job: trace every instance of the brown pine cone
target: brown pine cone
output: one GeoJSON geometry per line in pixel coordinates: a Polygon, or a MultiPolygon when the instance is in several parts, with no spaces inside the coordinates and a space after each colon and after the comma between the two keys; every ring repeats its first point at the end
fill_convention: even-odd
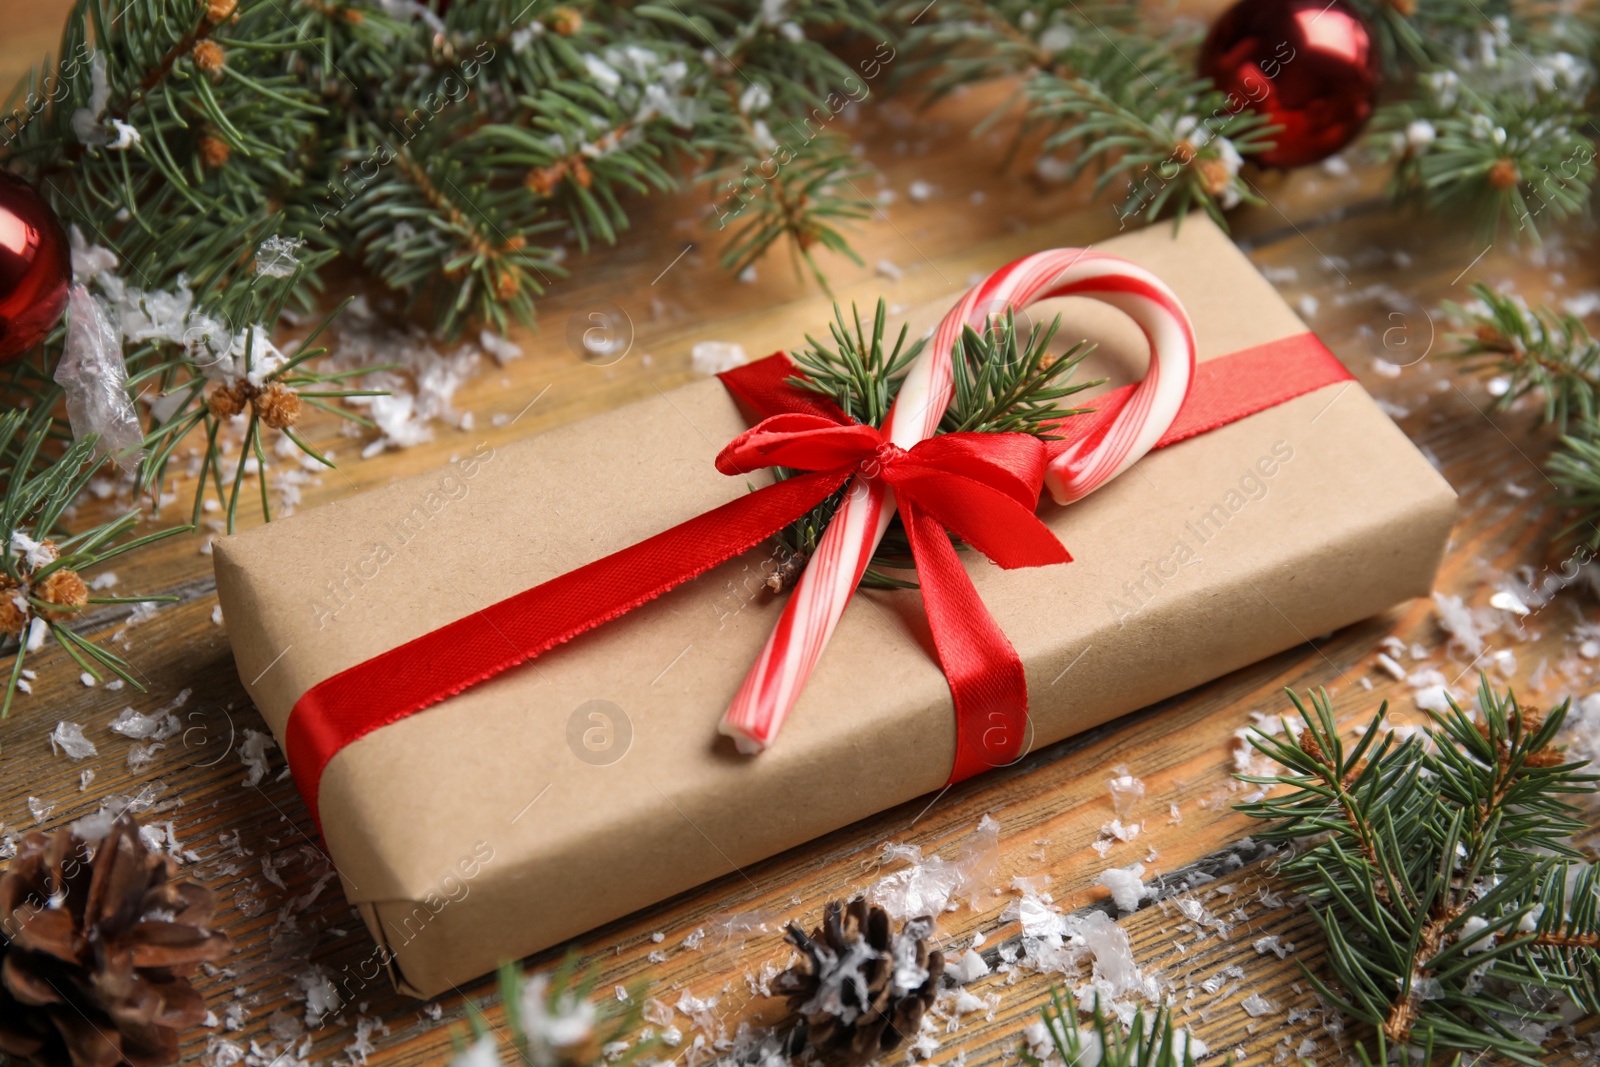
{"type": "Polygon", "coordinates": [[[123,816],[97,845],[68,830],[26,836],[0,880],[0,921],[6,936],[0,940],[0,1051],[41,1067],[157,1067],[177,1062],[181,1029],[202,1023],[206,1013],[202,999],[187,979],[201,963],[221,958],[232,950],[227,936],[208,927],[215,907],[211,891],[194,883],[174,881],[176,862],[146,847],[132,818],[123,816]]]}
{"type": "Polygon", "coordinates": [[[942,952],[928,948],[934,922],[929,916],[907,920],[898,935],[892,934],[889,915],[858,897],[843,905],[836,901],[826,904],[823,922],[809,937],[795,924],[789,925],[786,937],[805,957],[774,980],[772,990],[787,997],[790,1008],[801,1017],[794,1044],[795,1051],[807,1044],[850,1065],[864,1063],[916,1036],[923,1014],[936,997],[943,972],[942,952]]]}

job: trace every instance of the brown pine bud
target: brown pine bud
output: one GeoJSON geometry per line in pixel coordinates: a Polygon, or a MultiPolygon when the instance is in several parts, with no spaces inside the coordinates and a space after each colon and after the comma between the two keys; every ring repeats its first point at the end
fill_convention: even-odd
{"type": "Polygon", "coordinates": [[[199,154],[204,164],[214,169],[220,168],[226,164],[231,154],[231,150],[226,142],[210,134],[203,134],[200,139],[198,145],[199,154]]]}
{"type": "Polygon", "coordinates": [[[1320,764],[1327,764],[1329,760],[1313,733],[1308,729],[1302,731],[1296,739],[1297,746],[1315,761],[1320,764]]]}
{"type": "Polygon", "coordinates": [[[1514,161],[1506,157],[1498,160],[1492,165],[1487,174],[1487,180],[1492,187],[1498,190],[1506,190],[1515,187],[1521,180],[1519,171],[1514,161]]]}
{"type": "Polygon", "coordinates": [[[497,274],[496,289],[498,298],[502,301],[508,301],[515,297],[521,288],[520,272],[513,266],[500,268],[497,274]]]}
{"type": "Polygon", "coordinates": [[[74,609],[82,608],[88,601],[88,587],[76,572],[65,568],[53,572],[38,586],[36,591],[41,599],[67,610],[50,613],[54,615],[70,614],[74,609]]]}
{"type": "Polygon", "coordinates": [[[558,7],[551,12],[546,21],[546,26],[552,31],[564,37],[570,37],[579,32],[582,28],[584,20],[579,12],[569,7],[558,7]]]}
{"type": "Polygon", "coordinates": [[[543,196],[549,196],[567,173],[567,163],[563,160],[549,166],[535,168],[529,171],[525,179],[525,186],[543,196]]]}
{"type": "Polygon", "coordinates": [[[1414,15],[1417,9],[1417,0],[1388,0],[1390,6],[1397,14],[1408,18],[1414,15]]]}
{"type": "Polygon", "coordinates": [[[1193,143],[1186,139],[1180,139],[1174,147],[1172,153],[1172,158],[1180,164],[1187,165],[1196,157],[1197,150],[1193,143]]]}
{"type": "Polygon", "coordinates": [[[218,386],[210,393],[207,403],[213,417],[219,420],[231,418],[241,412],[244,406],[242,391],[237,387],[218,386]]]}
{"type": "Polygon", "coordinates": [[[1199,160],[1195,165],[1202,189],[1209,195],[1215,197],[1221,196],[1228,188],[1232,176],[1224,160],[1217,158],[1199,160]]]}
{"type": "Polygon", "coordinates": [[[204,72],[211,75],[216,75],[220,73],[225,63],[225,53],[223,47],[215,41],[210,39],[203,39],[196,43],[191,52],[191,56],[197,67],[204,72]]]}
{"type": "Polygon", "coordinates": [[[273,381],[268,387],[253,398],[252,403],[259,418],[270,427],[282,430],[296,423],[302,411],[302,402],[295,390],[273,381]]]}
{"type": "Polygon", "coordinates": [[[580,186],[586,189],[591,187],[593,179],[591,173],[583,159],[579,157],[574,160],[571,167],[571,171],[574,179],[580,186]]]}
{"type": "Polygon", "coordinates": [[[205,0],[206,16],[207,21],[213,25],[219,24],[227,20],[234,14],[237,4],[237,0],[205,0]]]}
{"type": "Polygon", "coordinates": [[[28,620],[25,599],[21,605],[16,602],[22,599],[19,586],[10,579],[0,576],[0,634],[16,637],[20,636],[28,620]]]}

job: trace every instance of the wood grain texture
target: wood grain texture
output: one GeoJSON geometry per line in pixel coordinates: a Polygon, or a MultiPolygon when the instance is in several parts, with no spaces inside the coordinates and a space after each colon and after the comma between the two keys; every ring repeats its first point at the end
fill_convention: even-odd
{"type": "MultiPolygon", "coordinates": [[[[864,821],[655,906],[525,962],[546,968],[571,950],[596,969],[602,991],[621,985],[671,1004],[684,992],[717,997],[720,1028],[778,1021],[781,1007],[753,993],[746,977],[789,957],[776,932],[784,921],[815,923],[823,903],[882,877],[881,844],[894,840],[953,856],[986,812],[1001,820],[1003,850],[994,894],[940,920],[943,943],[960,950],[981,930],[991,964],[1019,928],[1001,921],[1016,877],[1044,877],[1061,908],[1107,907],[1098,872],[1137,861],[1166,874],[1205,860],[1219,877],[1195,894],[1215,914],[1244,910],[1228,937],[1196,937],[1171,905],[1152,904],[1121,920],[1142,965],[1177,997],[1180,1019],[1216,1050],[1252,1064],[1277,1063],[1302,1052],[1315,1063],[1343,1062],[1358,1032],[1331,1033],[1299,967],[1320,968],[1321,945],[1306,910],[1286,903],[1259,859],[1230,872],[1227,856],[1252,827],[1231,809],[1234,735],[1252,713],[1283,710],[1282,688],[1328,687],[1349,719],[1365,719],[1380,698],[1394,699],[1401,721],[1421,720],[1407,688],[1373,667],[1377,642],[1394,634],[1468,688],[1473,666],[1447,647],[1430,603],[1414,602],[1037,753],[1015,765],[864,821]],[[1101,855],[1092,847],[1113,813],[1106,783],[1122,765],[1145,782],[1142,835],[1101,855]],[[715,935],[719,916],[757,912],[768,929],[729,941],[715,935]],[[1252,991],[1279,1005],[1280,1012],[1254,1019],[1238,1005],[1252,991]],[[1268,933],[1296,946],[1287,960],[1252,945],[1268,933]],[[1236,965],[1245,974],[1211,995],[1199,983],[1236,965]]],[[[246,787],[239,746],[263,726],[238,683],[200,537],[172,540],[118,562],[118,594],[174,592],[181,599],[115,637],[125,611],[96,612],[82,628],[127,655],[150,692],[83,687],[70,660],[54,647],[29,661],[38,678],[0,729],[0,819],[8,829],[33,828],[29,797],[53,804],[45,830],[96,810],[105,795],[161,788],[145,822],[171,820],[189,874],[217,890],[236,954],[201,985],[220,1019],[232,1005],[239,1028],[199,1032],[184,1045],[185,1061],[201,1061],[210,1037],[282,1050],[290,1019],[305,1024],[302,980],[316,968],[344,992],[344,1006],[313,1029],[313,1060],[344,1060],[359,1018],[379,1019],[372,1064],[438,1064],[464,1029],[464,1003],[493,993],[486,979],[426,1005],[395,995],[372,971],[372,943],[340,893],[276,751],[266,781],[246,787]],[[130,743],[105,728],[124,706],[148,713],[176,700],[183,730],[138,771],[128,769],[130,743]],[[100,755],[76,762],[52,753],[46,736],[59,720],[82,723],[100,755]]],[[[1432,358],[1444,345],[1440,300],[1463,299],[1470,280],[1510,281],[1534,301],[1600,288],[1593,259],[1554,247],[1538,268],[1516,250],[1477,243],[1463,227],[1396,215],[1383,204],[1381,173],[1314,170],[1255,178],[1269,205],[1233,215],[1234,236],[1461,492],[1461,516],[1438,588],[1481,606],[1509,568],[1559,566],[1562,556],[1538,463],[1550,441],[1531,430],[1532,412],[1488,413],[1484,387],[1432,358]],[[1378,355],[1408,365],[1398,377],[1379,372],[1378,355]]],[[[305,436],[336,453],[341,468],[304,488],[304,507],[437,466],[483,440],[496,445],[689,381],[689,348],[698,340],[736,341],[757,356],[825,328],[831,300],[797,279],[779,255],[762,264],[754,284],[735,284],[715,267],[716,241],[696,222],[702,201],[688,194],[642,205],[626,244],[570,261],[573,273],[541,306],[542,330],[516,336],[526,355],[502,368],[489,367],[457,395],[456,406],[475,415],[472,432],[440,426],[432,442],[365,460],[332,418],[309,420],[305,436]],[[637,328],[633,351],[611,369],[586,366],[566,348],[566,323],[604,300],[624,308],[637,328]]],[[[956,297],[972,275],[1042,246],[1092,243],[1117,231],[1109,205],[1089,202],[1086,191],[995,169],[1005,127],[973,142],[968,133],[1009,91],[998,85],[920,113],[900,101],[870,102],[849,129],[897,197],[854,235],[867,265],[827,263],[840,299],[908,305],[956,297]],[[905,194],[915,178],[934,184],[934,196],[917,203],[905,194]]],[[[1002,995],[993,1019],[969,1015],[934,1055],[939,1062],[1016,1062],[1021,1034],[1049,993],[1043,976],[993,973],[972,989],[1002,995]]],[[[1539,704],[1594,688],[1594,661],[1573,658],[1575,628],[1599,619],[1592,603],[1568,594],[1493,645],[1510,644],[1521,689],[1541,661],[1573,663],[1572,675],[1526,695],[1539,704]]],[[[0,42],[0,75],[26,67],[60,6],[12,2],[30,30],[0,42]]],[[[188,513],[194,486],[179,476],[154,527],[188,513]]],[[[1581,1059],[1571,1038],[1558,1039],[1551,1062],[1581,1059]]],[[[119,505],[113,500],[81,505],[85,523],[119,505]]],[[[697,1032],[681,1015],[683,1063],[697,1032]]]]}

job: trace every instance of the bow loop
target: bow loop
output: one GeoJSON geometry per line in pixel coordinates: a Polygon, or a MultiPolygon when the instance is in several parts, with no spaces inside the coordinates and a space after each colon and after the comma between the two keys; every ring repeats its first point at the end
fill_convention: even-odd
{"type": "Polygon", "coordinates": [[[769,417],[738,436],[721,451],[716,460],[717,469],[724,474],[739,474],[774,466],[811,471],[836,470],[854,466],[875,455],[884,439],[875,428],[863,424],[839,422],[821,415],[806,413],[788,413],[769,417]]]}

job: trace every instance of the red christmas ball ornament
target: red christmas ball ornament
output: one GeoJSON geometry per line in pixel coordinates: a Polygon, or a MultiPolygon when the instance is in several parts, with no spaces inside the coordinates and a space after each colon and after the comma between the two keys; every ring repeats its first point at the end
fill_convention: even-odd
{"type": "Polygon", "coordinates": [[[14,361],[37,345],[59,321],[67,303],[71,275],[69,241],[56,214],[29,183],[0,169],[0,363],[14,361]]]}
{"type": "Polygon", "coordinates": [[[1361,16],[1344,0],[1240,0],[1213,24],[1200,51],[1199,73],[1232,97],[1229,105],[1261,112],[1282,129],[1274,135],[1275,148],[1253,157],[1267,165],[1287,168],[1311,164],[1332,155],[1353,141],[1372,114],[1379,80],[1379,60],[1374,40],[1361,16]]]}

